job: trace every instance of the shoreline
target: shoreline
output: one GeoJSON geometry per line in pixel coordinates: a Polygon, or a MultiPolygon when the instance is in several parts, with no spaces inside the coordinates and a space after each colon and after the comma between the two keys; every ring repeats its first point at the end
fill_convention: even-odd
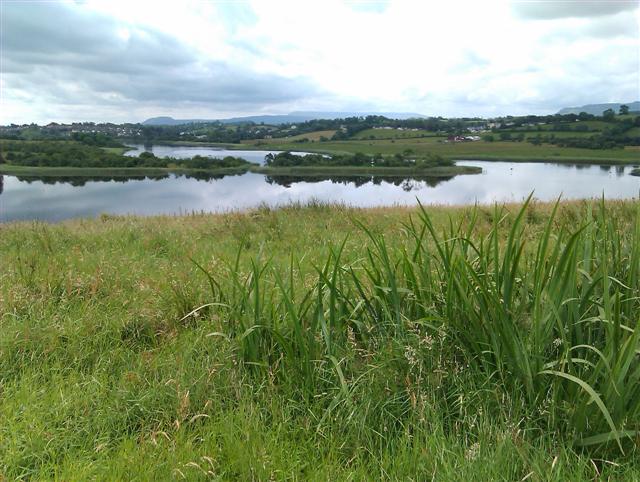
{"type": "MultiPolygon", "coordinates": [[[[433,215],[457,215],[470,209],[488,210],[498,206],[508,211],[520,209],[528,199],[524,196],[522,199],[499,202],[491,201],[468,203],[452,203],[440,202],[421,204],[401,204],[360,206],[346,202],[334,201],[289,201],[284,203],[266,206],[259,205],[207,211],[197,210],[172,213],[139,214],[131,213],[110,213],[105,211],[95,215],[70,217],[54,220],[26,219],[0,220],[0,231],[10,227],[17,228],[37,222],[47,226],[81,226],[85,227],[89,224],[101,225],[106,220],[117,222],[127,221],[147,225],[155,224],[160,221],[167,221],[180,224],[199,223],[205,220],[238,219],[236,218],[253,219],[257,213],[277,213],[284,214],[305,212],[309,213],[330,211],[342,215],[363,214],[369,216],[407,216],[420,213],[423,208],[433,215]]],[[[590,203],[592,206],[601,205],[602,199],[597,197],[583,198],[564,197],[557,200],[541,199],[531,196],[529,207],[541,215],[550,214],[556,205],[562,210],[577,210],[590,203]]],[[[638,202],[638,198],[609,198],[604,200],[605,205],[610,207],[634,205],[638,202]]]]}
{"type": "Polygon", "coordinates": [[[329,175],[343,176],[347,175],[360,176],[398,176],[447,177],[466,174],[478,174],[482,173],[482,168],[473,166],[438,166],[421,169],[410,167],[371,167],[349,166],[304,166],[272,167],[253,165],[212,169],[150,168],[143,167],[125,168],[101,168],[16,166],[3,163],[0,167],[0,174],[30,177],[79,177],[102,176],[118,177],[139,176],[153,176],[173,174],[183,175],[188,174],[235,175],[251,172],[257,174],[272,176],[310,176],[329,175]]]}
{"type": "MultiPolygon", "coordinates": [[[[569,154],[551,155],[540,157],[525,155],[506,155],[498,153],[494,155],[483,153],[474,154],[458,153],[435,152],[447,160],[460,161],[514,162],[521,163],[527,162],[542,163],[581,164],[598,165],[629,165],[640,164],[640,149],[636,159],[628,159],[621,157],[573,156],[569,154]]],[[[262,144],[230,144],[206,142],[180,141],[157,142],[155,145],[194,147],[218,147],[222,149],[235,150],[263,151],[267,150],[278,151],[302,151],[317,154],[333,155],[338,154],[353,154],[358,146],[350,150],[316,147],[312,145],[321,143],[295,143],[297,144],[271,142],[262,144]]],[[[337,141],[334,145],[338,142],[345,143],[340,146],[348,147],[349,141],[337,141]]],[[[422,158],[424,153],[415,152],[416,158],[422,158]]],[[[541,146],[531,146],[529,151],[534,150],[541,146]]],[[[398,149],[403,146],[403,142],[398,142],[398,149]]],[[[553,146],[555,150],[564,149],[553,146]]],[[[596,153],[601,150],[592,150],[596,153]]],[[[355,142],[364,143],[360,140],[355,142]]],[[[501,143],[496,143],[499,147],[501,143]]],[[[379,147],[384,147],[381,143],[379,147]]]]}

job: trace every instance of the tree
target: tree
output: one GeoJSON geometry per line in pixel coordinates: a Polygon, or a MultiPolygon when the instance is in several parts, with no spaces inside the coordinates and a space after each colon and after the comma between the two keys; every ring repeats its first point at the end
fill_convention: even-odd
{"type": "Polygon", "coordinates": [[[622,115],[627,115],[629,112],[629,107],[626,105],[621,105],[619,109],[619,114],[622,115]]]}
{"type": "Polygon", "coordinates": [[[615,113],[613,109],[609,108],[610,109],[606,109],[602,114],[603,119],[606,120],[613,120],[615,116],[615,113]]]}

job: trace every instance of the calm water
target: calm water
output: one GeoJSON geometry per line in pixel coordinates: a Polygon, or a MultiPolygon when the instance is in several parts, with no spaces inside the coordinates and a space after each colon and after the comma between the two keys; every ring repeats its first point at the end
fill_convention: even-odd
{"type": "MultiPolygon", "coordinates": [[[[263,164],[265,156],[270,153],[275,154],[282,151],[236,150],[231,150],[214,147],[186,146],[178,146],[158,145],[146,146],[142,144],[128,144],[132,149],[124,154],[130,156],[137,156],[143,152],[151,152],[158,157],[191,158],[196,155],[207,156],[217,158],[221,158],[228,156],[240,157],[254,163],[263,164]]],[[[306,152],[295,152],[291,151],[295,154],[304,155],[306,152]]]]}
{"type": "Polygon", "coordinates": [[[608,198],[637,198],[640,190],[640,178],[628,174],[632,168],[628,166],[581,166],[544,163],[523,163],[464,161],[458,164],[481,166],[484,174],[458,176],[445,180],[423,179],[391,179],[364,177],[333,179],[320,179],[272,178],[250,173],[243,175],[201,179],[171,176],[158,178],[118,179],[56,179],[40,180],[3,176],[0,193],[0,221],[39,219],[53,221],[76,217],[93,217],[101,213],[146,215],[191,213],[200,211],[215,212],[253,207],[263,203],[274,206],[296,201],[320,200],[345,203],[353,206],[406,205],[415,204],[417,199],[426,204],[442,204],[489,203],[495,201],[520,201],[533,190],[537,199],[551,200],[562,194],[566,198],[586,198],[604,195],[608,198]]]}

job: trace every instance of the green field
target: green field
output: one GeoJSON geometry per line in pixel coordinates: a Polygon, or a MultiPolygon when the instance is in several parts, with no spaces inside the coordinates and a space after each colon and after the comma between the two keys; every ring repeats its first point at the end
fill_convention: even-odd
{"type": "MultiPolygon", "coordinates": [[[[539,135],[543,137],[553,135],[557,138],[565,138],[586,137],[590,137],[599,133],[595,132],[559,131],[554,131],[550,132],[546,131],[524,130],[503,130],[502,132],[508,132],[513,136],[524,135],[525,140],[529,138],[533,138],[539,135]]],[[[500,133],[491,133],[497,141],[500,137],[500,133]]]]}
{"type": "Polygon", "coordinates": [[[321,131],[316,131],[298,135],[287,137],[286,140],[291,142],[297,140],[307,139],[310,141],[319,141],[323,137],[329,139],[335,134],[336,130],[325,130],[321,131]]]}
{"type": "MultiPolygon", "coordinates": [[[[564,125],[568,125],[575,129],[575,127],[580,126],[586,126],[591,131],[596,132],[601,131],[611,126],[611,124],[605,121],[599,120],[582,120],[584,121],[572,122],[558,122],[558,124],[564,125]]],[[[554,126],[553,124],[547,124],[539,126],[545,131],[553,130],[554,126]]],[[[571,133],[578,134],[575,131],[571,133]]],[[[618,118],[624,118],[623,116],[618,118]]]]}
{"type": "Polygon", "coordinates": [[[397,129],[366,129],[355,134],[352,139],[356,140],[369,139],[372,137],[378,139],[414,138],[429,137],[437,136],[437,133],[423,130],[397,129]]]}
{"type": "MultiPolygon", "coordinates": [[[[493,143],[484,140],[471,142],[447,142],[447,136],[428,131],[415,131],[410,129],[382,128],[371,128],[356,133],[348,140],[313,143],[300,143],[281,138],[252,140],[234,147],[238,149],[255,147],[260,148],[265,147],[282,150],[306,150],[312,152],[335,153],[357,153],[391,155],[409,150],[418,157],[433,153],[452,160],[537,161],[548,161],[578,163],[640,163],[640,156],[637,149],[630,147],[610,149],[592,149],[561,147],[550,144],[533,145],[526,139],[553,134],[557,138],[587,138],[599,135],[616,124],[599,120],[590,120],[562,124],[572,127],[571,131],[554,130],[555,124],[547,124],[536,127],[516,127],[478,134],[482,136],[491,135],[494,139],[493,143]],[[500,141],[500,134],[509,134],[513,136],[524,136],[525,141],[500,141]],[[586,127],[589,131],[575,131],[580,127],[586,127]]],[[[631,137],[638,136],[639,128],[635,127],[628,130],[625,134],[631,137]]],[[[619,119],[634,119],[633,115],[619,116],[619,119]]],[[[295,137],[301,139],[304,135],[295,137]]]]}
{"type": "Polygon", "coordinates": [[[524,210],[514,205],[481,208],[357,209],[319,204],[218,215],[140,218],[111,216],[53,224],[33,222],[0,224],[0,472],[3,479],[121,480],[639,480],[640,351],[640,219],[637,202],[582,202],[562,203],[555,214],[551,205],[534,203],[524,210]]]}
{"type": "Polygon", "coordinates": [[[626,132],[625,134],[632,137],[640,137],[640,127],[634,127],[626,132]]]}
{"type": "MultiPolygon", "coordinates": [[[[453,160],[495,160],[520,162],[527,161],[553,161],[575,163],[635,163],[640,162],[640,153],[634,148],[616,149],[593,149],[565,148],[546,144],[535,146],[527,142],[484,142],[486,141],[445,143],[438,138],[433,138],[388,140],[332,141],[314,145],[305,145],[304,149],[313,152],[338,153],[350,153],[361,152],[367,154],[377,154],[390,155],[410,149],[417,156],[422,156],[431,153],[453,160]]],[[[274,142],[269,144],[269,148],[283,150],[301,150],[300,144],[295,144],[274,142]]],[[[236,147],[239,149],[246,148],[246,145],[236,147]]]]}
{"type": "Polygon", "coordinates": [[[102,149],[108,152],[121,155],[128,151],[132,150],[134,148],[126,147],[102,147],[102,149]]]}

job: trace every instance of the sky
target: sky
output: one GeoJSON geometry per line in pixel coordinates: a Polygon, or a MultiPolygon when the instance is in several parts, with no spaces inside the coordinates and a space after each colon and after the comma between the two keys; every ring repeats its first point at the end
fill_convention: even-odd
{"type": "Polygon", "coordinates": [[[563,107],[606,102],[629,102],[640,99],[640,0],[573,1],[445,0],[428,1],[262,0],[234,1],[48,1],[0,0],[0,124],[85,121],[136,122],[164,114],[177,118],[218,118],[258,114],[279,114],[294,111],[409,112],[433,116],[484,116],[553,113],[563,107]]]}

